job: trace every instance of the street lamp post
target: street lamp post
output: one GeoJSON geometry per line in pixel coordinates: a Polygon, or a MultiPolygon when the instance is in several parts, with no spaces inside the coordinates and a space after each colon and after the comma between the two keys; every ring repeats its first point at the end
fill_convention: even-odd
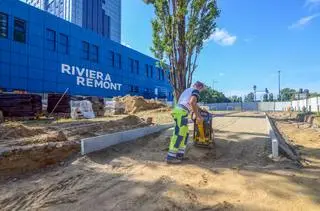
{"type": "Polygon", "coordinates": [[[280,80],[280,75],[281,71],[279,69],[278,74],[278,80],[279,94],[279,100],[281,101],[282,100],[281,93],[280,80]]]}

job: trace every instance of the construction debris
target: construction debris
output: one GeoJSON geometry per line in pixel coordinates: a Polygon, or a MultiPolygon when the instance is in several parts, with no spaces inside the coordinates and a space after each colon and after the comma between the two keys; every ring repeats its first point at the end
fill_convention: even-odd
{"type": "Polygon", "coordinates": [[[156,109],[160,108],[167,107],[164,103],[154,100],[147,100],[140,96],[126,96],[122,97],[118,97],[114,98],[114,101],[124,105],[124,113],[131,114],[136,113],[142,111],[156,109]]]}
{"type": "Polygon", "coordinates": [[[47,112],[50,113],[61,114],[70,115],[71,110],[70,105],[70,100],[71,100],[69,95],[55,94],[48,94],[48,103],[47,112]],[[62,100],[59,102],[60,98],[62,100]],[[56,105],[56,109],[55,107],[56,105]]]}
{"type": "Polygon", "coordinates": [[[0,110],[2,111],[2,115],[5,117],[35,117],[42,112],[42,107],[41,96],[33,94],[0,94],[0,110]]]}

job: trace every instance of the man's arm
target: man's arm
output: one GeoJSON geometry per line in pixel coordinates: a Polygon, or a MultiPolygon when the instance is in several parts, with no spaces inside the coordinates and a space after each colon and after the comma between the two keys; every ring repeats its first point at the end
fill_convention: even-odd
{"type": "Polygon", "coordinates": [[[192,95],[190,99],[189,103],[191,106],[193,112],[196,116],[197,121],[202,121],[202,118],[199,112],[197,103],[198,99],[196,96],[192,95]]]}

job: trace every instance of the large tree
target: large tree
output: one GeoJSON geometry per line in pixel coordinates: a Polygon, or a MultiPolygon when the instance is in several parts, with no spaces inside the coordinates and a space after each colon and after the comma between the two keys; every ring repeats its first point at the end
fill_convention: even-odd
{"type": "Polygon", "coordinates": [[[294,100],[294,98],[296,91],[297,90],[289,88],[285,88],[280,91],[281,96],[281,100],[284,101],[289,101],[294,100]]]}
{"type": "Polygon", "coordinates": [[[255,96],[253,92],[250,92],[249,94],[245,96],[244,102],[254,102],[255,100],[255,96]]]}
{"type": "Polygon", "coordinates": [[[207,86],[200,94],[200,101],[204,103],[217,103],[230,102],[230,98],[229,100],[222,92],[217,92],[219,91],[214,90],[210,87],[207,86]]]}
{"type": "Polygon", "coordinates": [[[194,73],[197,67],[197,62],[199,54],[202,50],[204,41],[210,37],[216,28],[216,24],[215,20],[219,16],[220,12],[217,7],[216,0],[144,0],[145,2],[154,6],[155,12],[155,17],[152,21],[153,37],[153,45],[151,50],[156,58],[160,60],[159,65],[164,68],[169,64],[170,74],[170,81],[174,91],[175,98],[177,99],[186,88],[191,86],[193,73],[194,73]]]}
{"type": "Polygon", "coordinates": [[[270,102],[274,101],[274,98],[273,93],[270,93],[269,96],[269,100],[270,102]]]}
{"type": "Polygon", "coordinates": [[[263,102],[268,102],[269,100],[268,96],[269,98],[269,96],[266,92],[263,96],[263,102]]]}
{"type": "Polygon", "coordinates": [[[229,96],[229,100],[232,102],[242,102],[242,97],[239,97],[235,95],[230,97],[229,96]]]}

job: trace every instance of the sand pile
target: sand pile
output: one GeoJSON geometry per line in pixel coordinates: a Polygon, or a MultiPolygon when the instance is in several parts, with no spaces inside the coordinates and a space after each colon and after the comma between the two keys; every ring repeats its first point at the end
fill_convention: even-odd
{"type": "Polygon", "coordinates": [[[8,124],[0,125],[0,140],[3,139],[12,139],[29,137],[41,134],[45,133],[44,132],[42,129],[38,128],[30,128],[23,125],[19,123],[12,123],[8,124]]]}
{"type": "Polygon", "coordinates": [[[61,131],[53,131],[47,134],[35,135],[37,136],[30,137],[23,139],[17,143],[13,142],[12,145],[18,145],[22,146],[25,145],[38,144],[54,142],[64,142],[68,141],[68,139],[65,134],[61,131]]]}
{"type": "Polygon", "coordinates": [[[123,96],[125,97],[120,97],[114,98],[115,101],[123,104],[125,108],[125,113],[129,113],[130,114],[135,113],[141,111],[149,110],[167,107],[166,105],[161,102],[153,100],[147,100],[140,96],[123,96]]]}

